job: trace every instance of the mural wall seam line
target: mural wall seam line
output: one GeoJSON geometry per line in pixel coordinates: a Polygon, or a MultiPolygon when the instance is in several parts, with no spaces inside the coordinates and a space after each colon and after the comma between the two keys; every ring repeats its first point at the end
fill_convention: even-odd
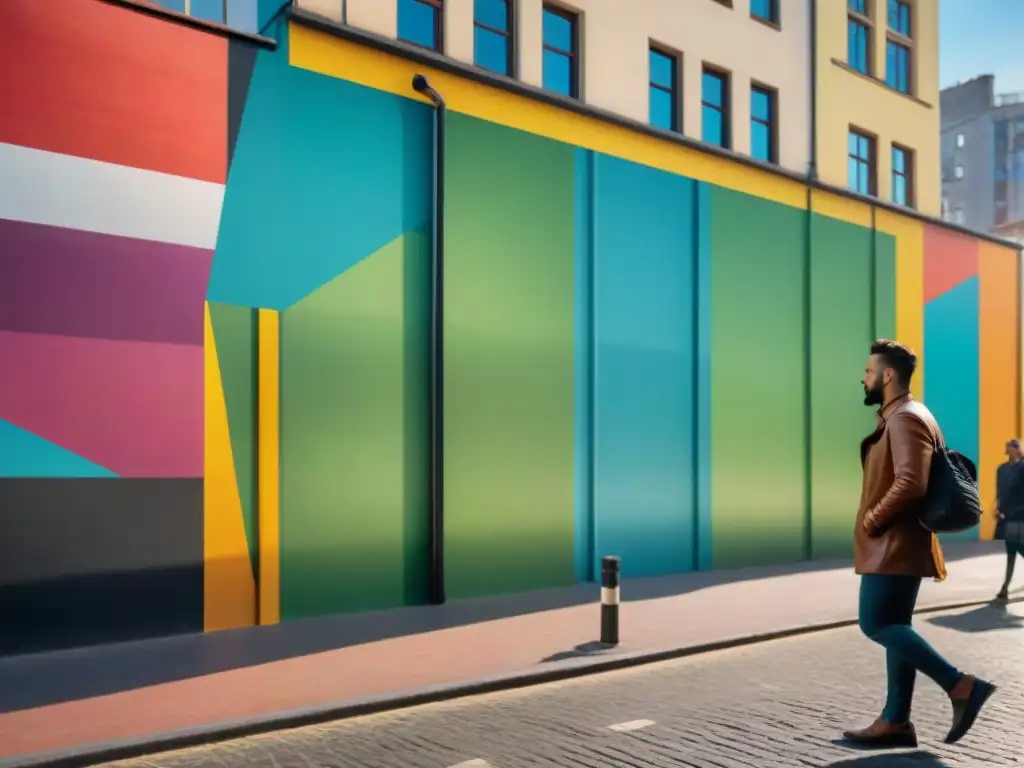
{"type": "Polygon", "coordinates": [[[254,436],[251,447],[251,457],[253,469],[253,515],[256,521],[254,528],[256,553],[254,574],[255,598],[255,625],[262,625],[262,556],[263,552],[262,543],[263,538],[260,522],[262,518],[261,479],[261,427],[259,403],[260,393],[260,315],[259,308],[250,308],[252,333],[251,338],[251,352],[253,357],[252,402],[256,405],[254,436]]]}
{"type": "Polygon", "coordinates": [[[808,184],[807,189],[805,220],[805,232],[802,267],[802,323],[803,345],[803,460],[803,492],[804,514],[803,537],[803,559],[809,561],[813,559],[813,487],[812,483],[813,449],[812,444],[813,438],[812,417],[813,413],[812,390],[813,383],[812,362],[812,253],[813,231],[813,188],[808,184]]]}
{"type": "Polygon", "coordinates": [[[696,277],[694,290],[696,311],[695,324],[696,381],[695,394],[695,461],[696,523],[695,528],[697,537],[696,570],[713,570],[713,524],[711,478],[712,425],[711,420],[711,358],[712,354],[711,303],[712,298],[711,271],[712,246],[711,237],[711,194],[709,185],[699,181],[695,183],[695,219],[697,243],[695,263],[696,277]]]}
{"type": "Polygon", "coordinates": [[[587,531],[587,581],[593,582],[597,581],[596,566],[596,528],[594,496],[595,492],[594,440],[596,419],[594,390],[595,384],[595,337],[594,320],[595,316],[594,299],[595,294],[596,204],[597,160],[595,151],[587,151],[588,187],[586,201],[586,224],[588,236],[586,257],[588,266],[587,275],[587,294],[586,298],[587,336],[586,384],[587,390],[586,428],[587,432],[586,475],[589,523],[587,531]]]}

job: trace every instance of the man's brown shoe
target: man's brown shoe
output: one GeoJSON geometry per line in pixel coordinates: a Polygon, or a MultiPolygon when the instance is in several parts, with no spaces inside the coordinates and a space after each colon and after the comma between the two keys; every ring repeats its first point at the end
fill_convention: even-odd
{"type": "Polygon", "coordinates": [[[952,726],[944,741],[948,744],[955,743],[965,736],[972,726],[984,705],[996,690],[996,686],[985,680],[971,676],[965,676],[959,686],[952,691],[950,696],[953,709],[953,721],[952,726]]]}
{"type": "Polygon", "coordinates": [[[910,748],[918,746],[915,727],[910,722],[899,725],[893,725],[886,722],[882,718],[878,718],[873,724],[864,729],[847,731],[843,734],[844,740],[861,747],[882,749],[891,748],[910,748]]]}

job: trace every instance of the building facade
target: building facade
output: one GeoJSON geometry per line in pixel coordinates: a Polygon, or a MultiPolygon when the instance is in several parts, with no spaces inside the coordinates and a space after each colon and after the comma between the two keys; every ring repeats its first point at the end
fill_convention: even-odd
{"type": "Polygon", "coordinates": [[[817,29],[815,112],[817,145],[815,154],[820,180],[919,210],[934,217],[941,214],[940,154],[939,145],[938,28],[939,3],[933,0],[828,0],[816,3],[817,29]]]}
{"type": "Polygon", "coordinates": [[[0,52],[0,473],[0,654],[187,632],[200,632],[429,602],[440,583],[448,600],[591,581],[603,555],[619,554],[627,577],[847,556],[861,475],[855,446],[875,425],[856,383],[871,339],[896,335],[922,356],[914,388],[938,415],[950,443],[978,461],[986,500],[1008,434],[1021,431],[1020,258],[1016,248],[884,203],[623,123],[601,112],[544,101],[528,88],[479,78],[476,70],[297,11],[270,17],[266,38],[246,35],[118,0],[63,0],[61,16],[35,0],[5,0],[0,11],[9,42],[0,52]],[[446,100],[443,306],[434,290],[434,112],[412,86],[419,74],[446,100]],[[438,317],[443,348],[431,343],[431,316],[438,317]]]}
{"type": "Polygon", "coordinates": [[[515,79],[524,84],[579,100],[588,105],[787,168],[796,173],[806,173],[809,157],[809,0],[702,0],[680,3],[669,0],[630,0],[629,12],[623,12],[621,0],[576,0],[572,2],[533,0],[297,0],[298,9],[390,39],[404,41],[432,49],[456,61],[515,79]]]}
{"type": "Polygon", "coordinates": [[[942,90],[942,170],[943,216],[949,221],[1024,243],[1024,94],[996,94],[994,76],[986,75],[942,90]]]}

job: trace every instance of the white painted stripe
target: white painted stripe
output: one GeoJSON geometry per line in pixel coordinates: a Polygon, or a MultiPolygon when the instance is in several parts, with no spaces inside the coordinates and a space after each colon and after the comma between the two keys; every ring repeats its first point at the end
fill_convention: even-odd
{"type": "Polygon", "coordinates": [[[0,142],[0,218],[211,249],[215,248],[224,194],[224,185],[8,144],[0,142]]]}
{"type": "Polygon", "coordinates": [[[448,767],[451,768],[490,768],[489,763],[481,759],[473,759],[448,767]]]}
{"type": "Polygon", "coordinates": [[[626,732],[638,730],[648,727],[655,724],[655,722],[650,720],[636,720],[608,726],[610,730],[618,732],[626,732]]]}
{"type": "Polygon", "coordinates": [[[620,587],[611,588],[603,587],[601,589],[601,603],[605,605],[618,605],[620,600],[620,587]]]}

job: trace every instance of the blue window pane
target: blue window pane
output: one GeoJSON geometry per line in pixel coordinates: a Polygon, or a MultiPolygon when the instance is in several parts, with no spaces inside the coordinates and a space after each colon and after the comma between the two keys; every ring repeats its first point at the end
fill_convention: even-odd
{"type": "Polygon", "coordinates": [[[437,8],[433,6],[413,0],[400,0],[398,11],[398,32],[401,39],[430,48],[436,48],[437,44],[435,23],[437,8]]]}
{"type": "Polygon", "coordinates": [[[867,74],[869,70],[869,60],[868,31],[866,26],[850,19],[848,23],[848,64],[857,71],[867,74]]]}
{"type": "Polygon", "coordinates": [[[475,21],[497,30],[508,31],[508,0],[474,0],[474,15],[475,21]]]}
{"type": "Polygon", "coordinates": [[[904,151],[897,149],[893,149],[892,156],[892,170],[895,172],[903,173],[905,170],[904,151]]]}
{"type": "Polygon", "coordinates": [[[675,106],[673,94],[655,87],[649,88],[650,96],[650,121],[651,125],[667,130],[675,130],[676,126],[674,118],[675,106]]]}
{"type": "Polygon", "coordinates": [[[705,71],[702,78],[702,101],[706,103],[719,107],[723,107],[723,97],[724,87],[723,78],[719,75],[705,71]]]}
{"type": "Polygon", "coordinates": [[[867,0],[848,0],[848,10],[866,15],[867,13],[867,0]]]}
{"type": "Polygon", "coordinates": [[[764,122],[771,122],[771,95],[767,92],[756,88],[752,88],[751,93],[751,117],[764,122]]]}
{"type": "Polygon", "coordinates": [[[771,134],[769,126],[758,122],[752,122],[751,127],[751,156],[756,159],[768,162],[772,160],[771,153],[771,134]]]}
{"type": "Polygon", "coordinates": [[[708,143],[720,146],[725,146],[725,140],[724,121],[722,112],[704,104],[702,108],[702,140],[708,143]]]}
{"type": "Polygon", "coordinates": [[[888,0],[887,19],[888,26],[894,31],[907,37],[911,36],[911,30],[910,5],[900,0],[888,0]]]}
{"type": "Polygon", "coordinates": [[[569,19],[550,10],[545,9],[543,23],[543,44],[564,51],[573,51],[573,24],[569,19]]]}
{"type": "Polygon", "coordinates": [[[863,194],[870,194],[870,190],[868,170],[868,165],[862,162],[858,164],[858,186],[857,190],[863,194]]]}
{"type": "Polygon", "coordinates": [[[501,74],[510,75],[508,49],[508,37],[481,27],[474,27],[474,60],[476,65],[501,74]]]}
{"type": "Polygon", "coordinates": [[[856,155],[858,147],[858,140],[857,135],[852,132],[848,134],[848,155],[856,155]]]}
{"type": "Polygon", "coordinates": [[[233,28],[256,34],[259,30],[258,11],[257,4],[249,0],[228,0],[227,15],[227,25],[233,28]]]}
{"type": "Polygon", "coordinates": [[[751,0],[751,15],[770,21],[775,21],[775,0],[751,0]]]}
{"type": "Polygon", "coordinates": [[[652,49],[649,54],[650,82],[660,85],[665,88],[672,88],[674,85],[674,76],[675,62],[673,58],[652,49]]]}
{"type": "Polygon", "coordinates": [[[887,59],[886,82],[889,86],[902,92],[909,92],[909,76],[910,54],[909,49],[890,41],[887,44],[887,59]]]}
{"type": "Polygon", "coordinates": [[[893,201],[898,204],[905,205],[907,204],[906,190],[906,179],[902,176],[893,175],[893,201]]]}
{"type": "Polygon", "coordinates": [[[856,159],[852,157],[848,157],[848,185],[851,190],[858,191],[857,182],[858,184],[858,168],[859,164],[856,159]]]}
{"type": "Polygon", "coordinates": [[[221,24],[225,23],[224,12],[224,5],[223,0],[191,0],[190,9],[190,15],[196,18],[221,24]]]}
{"type": "Polygon", "coordinates": [[[545,49],[543,53],[543,85],[545,89],[568,96],[572,95],[571,82],[572,84],[570,58],[556,52],[545,49]]]}
{"type": "Polygon", "coordinates": [[[868,138],[863,136],[857,136],[857,156],[861,159],[867,161],[870,156],[870,147],[868,138]]]}
{"type": "Polygon", "coordinates": [[[157,0],[157,4],[171,11],[174,11],[180,13],[185,13],[185,0],[157,0]]]}

